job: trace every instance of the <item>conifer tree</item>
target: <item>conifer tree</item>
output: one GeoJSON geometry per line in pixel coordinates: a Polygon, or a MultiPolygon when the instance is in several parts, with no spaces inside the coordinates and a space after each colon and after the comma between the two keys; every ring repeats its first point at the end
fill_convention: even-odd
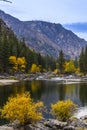
{"type": "Polygon", "coordinates": [[[8,71],[9,65],[9,61],[10,51],[8,39],[7,40],[8,36],[5,34],[4,33],[3,42],[2,54],[3,68],[3,72],[8,72],[9,70],[8,71]]]}
{"type": "Polygon", "coordinates": [[[79,63],[77,62],[79,62],[77,56],[74,61],[75,68],[78,68],[79,67],[79,63]]]}
{"type": "Polygon", "coordinates": [[[3,66],[3,56],[2,58],[3,51],[2,53],[3,44],[1,40],[1,36],[0,39],[0,72],[4,71],[2,70],[3,66]]]}
{"type": "Polygon", "coordinates": [[[84,58],[84,50],[83,47],[79,58],[79,62],[80,72],[85,73],[85,69],[84,58]]]}
{"type": "Polygon", "coordinates": [[[65,60],[63,51],[62,50],[59,52],[58,63],[59,70],[61,74],[64,73],[64,66],[65,60]]]}
{"type": "Polygon", "coordinates": [[[84,63],[85,69],[85,73],[87,73],[87,46],[85,47],[84,56],[84,63]]]}
{"type": "Polygon", "coordinates": [[[9,72],[10,66],[9,61],[9,57],[11,56],[15,56],[16,58],[21,57],[19,58],[25,57],[26,63],[27,63],[26,66],[26,72],[28,72],[32,66],[32,64],[36,64],[38,67],[39,68],[43,68],[49,70],[53,70],[55,67],[55,62],[54,58],[51,57],[47,55],[48,56],[41,56],[41,54],[31,50],[32,49],[28,49],[30,48],[26,46],[25,41],[24,39],[19,41],[15,35],[14,35],[13,31],[9,28],[7,26],[3,21],[3,20],[0,19],[0,73],[3,72],[9,72]]]}

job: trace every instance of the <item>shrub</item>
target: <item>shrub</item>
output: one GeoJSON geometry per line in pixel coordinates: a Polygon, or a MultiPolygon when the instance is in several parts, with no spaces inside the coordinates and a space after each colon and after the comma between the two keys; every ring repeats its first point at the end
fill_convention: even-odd
{"type": "Polygon", "coordinates": [[[16,120],[16,119],[21,123],[19,124],[31,123],[42,119],[42,115],[41,111],[43,107],[43,102],[34,103],[34,102],[31,98],[29,93],[23,93],[25,94],[21,94],[19,95],[18,93],[16,97],[10,97],[2,109],[1,112],[2,117],[11,121],[12,122],[16,120]]]}
{"type": "Polygon", "coordinates": [[[61,101],[57,102],[56,104],[52,104],[51,106],[52,110],[51,110],[53,115],[59,120],[64,121],[65,121],[71,117],[74,111],[77,107],[77,105],[72,102],[72,101],[68,99],[69,100],[61,101]]]}

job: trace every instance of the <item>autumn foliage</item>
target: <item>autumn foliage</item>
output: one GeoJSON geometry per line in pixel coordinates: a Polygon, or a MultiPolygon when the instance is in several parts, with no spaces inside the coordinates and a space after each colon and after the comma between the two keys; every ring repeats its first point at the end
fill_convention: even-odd
{"type": "Polygon", "coordinates": [[[73,60],[69,60],[71,61],[65,62],[65,72],[71,73],[75,73],[76,69],[74,65],[74,61],[73,60]]]}
{"type": "Polygon", "coordinates": [[[10,71],[13,72],[18,72],[16,71],[24,72],[26,67],[26,62],[25,57],[20,57],[16,58],[16,56],[11,56],[9,57],[10,71]]]}
{"type": "Polygon", "coordinates": [[[10,71],[15,72],[16,72],[18,68],[17,65],[17,60],[15,56],[10,56],[9,58],[10,70],[10,71]]]}
{"type": "Polygon", "coordinates": [[[19,94],[15,97],[10,97],[6,103],[1,111],[1,113],[2,117],[6,119],[11,121],[12,122],[16,120],[16,119],[21,123],[19,124],[30,123],[35,122],[42,119],[42,115],[41,111],[43,107],[43,102],[41,102],[35,103],[31,98],[29,93],[25,93],[20,95],[19,94]]]}
{"type": "Polygon", "coordinates": [[[52,113],[58,120],[65,121],[71,117],[74,111],[77,107],[76,103],[75,105],[71,100],[66,100],[64,101],[60,101],[55,104],[52,104],[51,109],[52,107],[52,113]]]}
{"type": "Polygon", "coordinates": [[[32,73],[41,72],[41,67],[42,69],[41,65],[36,66],[38,65],[34,64],[32,64],[30,72],[32,73]]]}

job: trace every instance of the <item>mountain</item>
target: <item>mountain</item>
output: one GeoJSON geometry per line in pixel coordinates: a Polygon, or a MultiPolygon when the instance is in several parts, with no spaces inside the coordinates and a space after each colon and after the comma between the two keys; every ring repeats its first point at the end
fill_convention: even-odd
{"type": "Polygon", "coordinates": [[[16,44],[15,40],[16,38],[13,32],[6,24],[1,18],[0,21],[0,73],[7,72],[9,72],[9,60],[10,54],[11,56],[15,46],[16,49],[16,44]]]}
{"type": "Polygon", "coordinates": [[[17,72],[23,71],[24,67],[25,69],[24,65],[20,67],[20,64],[18,67],[17,62],[17,57],[23,64],[25,59],[26,61],[26,70],[24,71],[28,72],[31,68],[32,65],[34,64],[41,65],[43,69],[44,68],[51,68],[49,69],[54,70],[55,68],[55,60],[47,56],[45,57],[43,57],[39,54],[41,53],[35,53],[37,52],[33,51],[27,47],[26,46],[23,40],[22,41],[18,40],[16,36],[15,36],[13,32],[6,24],[1,18],[0,21],[0,74],[12,72],[16,72],[19,71],[17,72]],[[9,63],[9,58],[11,58],[10,61],[9,63]],[[48,62],[49,64],[46,63],[48,62]]]}
{"type": "Polygon", "coordinates": [[[46,54],[56,57],[57,57],[60,50],[62,49],[65,54],[68,58],[73,58],[78,57],[81,51],[81,48],[87,45],[87,42],[83,39],[82,39],[77,36],[71,31],[66,29],[60,24],[51,23],[47,22],[39,21],[21,21],[18,19],[12,16],[7,14],[4,12],[0,10],[0,18],[1,18],[5,21],[8,26],[12,28],[12,29],[19,39],[20,39],[24,38],[27,46],[28,46],[33,49],[34,49],[39,52],[43,55],[47,55],[46,54]]]}
{"type": "Polygon", "coordinates": [[[0,19],[0,41],[2,36],[2,40],[4,36],[5,37],[6,34],[9,39],[10,35],[13,35],[13,31],[7,26],[5,22],[4,23],[2,19],[0,19]]]}

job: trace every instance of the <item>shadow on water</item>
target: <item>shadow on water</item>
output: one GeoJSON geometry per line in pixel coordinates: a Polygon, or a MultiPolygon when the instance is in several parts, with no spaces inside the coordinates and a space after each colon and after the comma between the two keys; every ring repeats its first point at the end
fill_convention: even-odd
{"type": "MultiPolygon", "coordinates": [[[[4,86],[0,86],[0,107],[2,107],[6,102],[9,96],[15,95],[14,96],[18,93],[21,94],[19,93],[24,93],[25,91],[29,91],[31,95],[32,98],[36,101],[40,100],[43,101],[46,106],[47,106],[48,112],[50,112],[50,108],[52,103],[56,103],[59,100],[64,100],[69,98],[70,99],[75,103],[79,105],[81,107],[85,107],[87,104],[87,83],[70,84],[59,84],[58,82],[52,81],[42,81],[36,80],[38,81],[32,80],[34,81],[24,81],[17,83],[11,84],[13,85],[4,86]]],[[[52,116],[49,113],[48,114],[44,114],[45,118],[49,118],[52,116]]],[[[1,121],[1,125],[2,123],[4,121],[1,121]]]]}

